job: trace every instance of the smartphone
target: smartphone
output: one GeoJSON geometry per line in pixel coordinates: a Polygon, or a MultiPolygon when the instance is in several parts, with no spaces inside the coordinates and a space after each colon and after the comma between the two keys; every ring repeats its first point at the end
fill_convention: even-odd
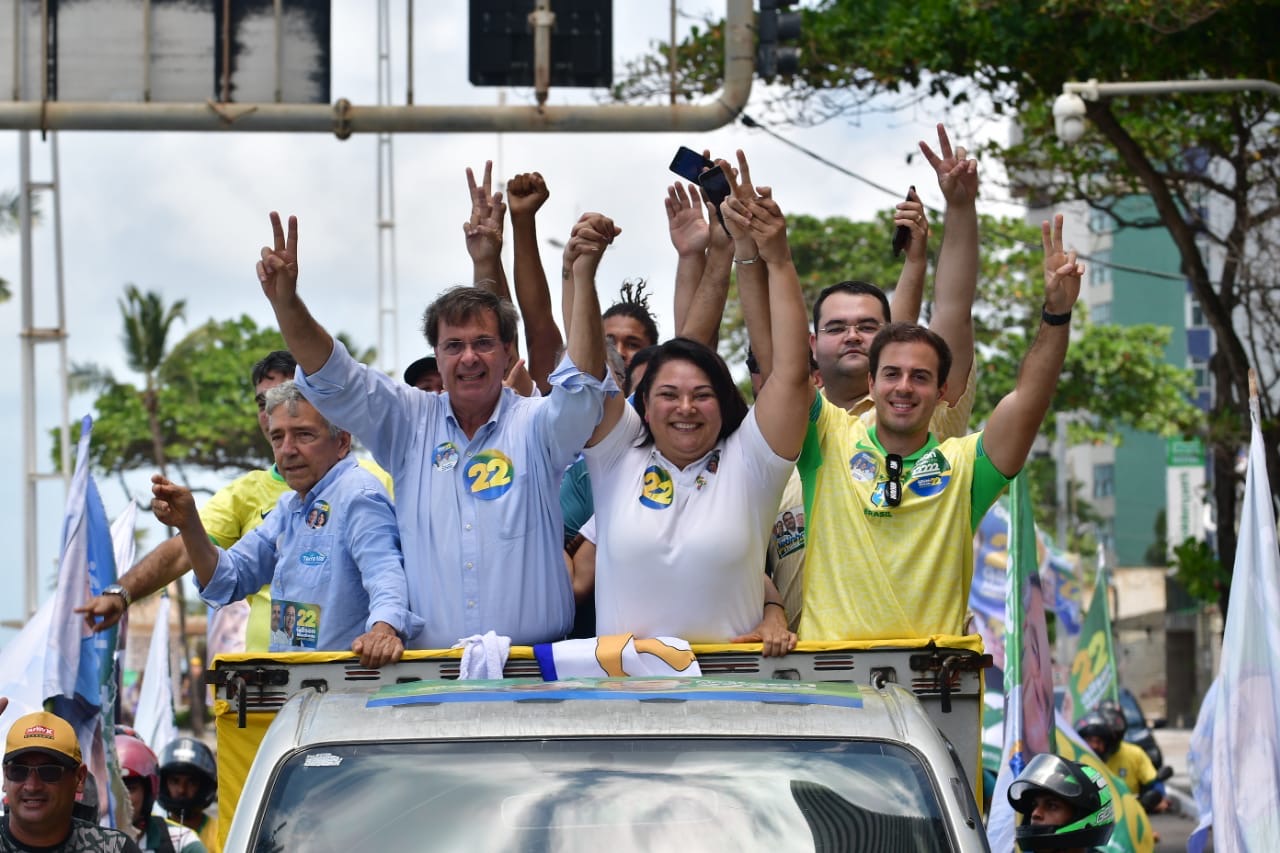
{"type": "MultiPolygon", "coordinates": [[[[899,257],[909,244],[911,240],[911,232],[909,227],[905,226],[896,227],[892,242],[893,253],[895,257],[899,257]]],[[[914,186],[911,186],[906,197],[907,202],[913,200],[912,196],[915,192],[914,186]]]]}
{"type": "Polygon", "coordinates": [[[712,168],[698,175],[697,182],[701,188],[703,193],[714,206],[717,219],[728,235],[728,229],[721,211],[721,203],[727,198],[731,191],[728,181],[722,170],[713,164],[712,168]]]}
{"type": "Polygon", "coordinates": [[[697,152],[682,145],[678,150],[669,167],[672,172],[682,177],[688,181],[697,183],[700,175],[705,170],[713,167],[714,163],[697,152]]]}

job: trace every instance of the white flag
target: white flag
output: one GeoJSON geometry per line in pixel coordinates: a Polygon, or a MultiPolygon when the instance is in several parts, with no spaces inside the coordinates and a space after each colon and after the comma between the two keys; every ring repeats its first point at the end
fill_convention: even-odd
{"type": "Polygon", "coordinates": [[[1280,851],[1280,649],[1280,554],[1256,396],[1250,398],[1251,440],[1235,564],[1223,642],[1213,721],[1212,784],[1213,845],[1220,853],[1280,851]]]}
{"type": "Polygon", "coordinates": [[[158,604],[134,722],[134,726],[142,740],[158,754],[177,734],[173,709],[173,684],[170,666],[169,624],[170,598],[164,594],[158,604]]]}

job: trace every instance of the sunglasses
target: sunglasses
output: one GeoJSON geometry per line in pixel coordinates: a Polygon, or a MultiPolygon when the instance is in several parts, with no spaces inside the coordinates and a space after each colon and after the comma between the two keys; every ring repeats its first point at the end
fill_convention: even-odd
{"type": "Polygon", "coordinates": [[[888,478],[884,491],[885,503],[892,508],[901,505],[902,495],[901,477],[903,470],[903,460],[900,455],[891,453],[886,456],[886,466],[888,478]]]}
{"type": "Polygon", "coordinates": [[[33,770],[41,781],[47,784],[54,784],[60,782],[71,768],[56,764],[36,765],[29,765],[14,763],[5,763],[4,768],[4,774],[7,780],[16,783],[24,783],[28,778],[33,770]]]}

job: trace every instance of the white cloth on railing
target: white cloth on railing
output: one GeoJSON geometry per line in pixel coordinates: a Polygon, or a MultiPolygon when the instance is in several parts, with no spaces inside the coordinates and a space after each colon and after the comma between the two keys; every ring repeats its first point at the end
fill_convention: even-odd
{"type": "Polygon", "coordinates": [[[452,648],[462,648],[463,652],[460,667],[459,678],[468,680],[479,679],[493,680],[503,678],[504,668],[510,652],[511,641],[509,637],[498,635],[491,630],[483,635],[474,635],[459,640],[452,648]]]}

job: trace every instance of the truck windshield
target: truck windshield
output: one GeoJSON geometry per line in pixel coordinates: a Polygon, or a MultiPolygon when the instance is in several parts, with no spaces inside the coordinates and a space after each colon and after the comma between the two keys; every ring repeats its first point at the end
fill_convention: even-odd
{"type": "Polygon", "coordinates": [[[428,849],[482,851],[681,851],[766,849],[770,851],[883,850],[943,851],[953,849],[928,769],[912,751],[891,743],[725,739],[599,739],[320,745],[291,755],[278,770],[255,830],[253,851],[364,851],[428,849]]]}

